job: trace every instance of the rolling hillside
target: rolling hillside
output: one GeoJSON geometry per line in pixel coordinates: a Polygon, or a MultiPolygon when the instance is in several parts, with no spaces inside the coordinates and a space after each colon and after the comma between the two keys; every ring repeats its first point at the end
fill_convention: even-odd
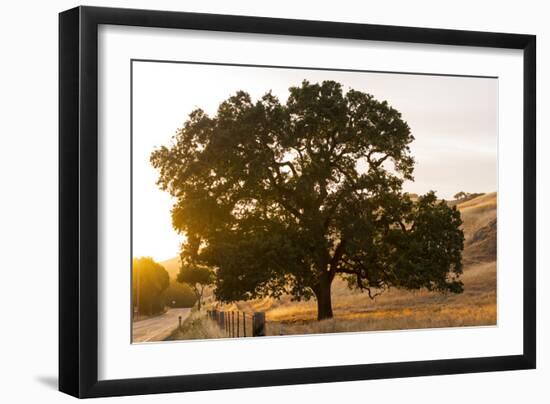
{"type": "Polygon", "coordinates": [[[463,258],[466,267],[476,263],[493,261],[496,257],[497,239],[496,241],[497,229],[497,197],[496,193],[489,193],[457,205],[464,223],[463,227],[465,235],[465,248],[463,258]]]}
{"type": "Polygon", "coordinates": [[[180,265],[180,261],[179,257],[175,257],[168,260],[160,262],[161,265],[166,269],[169,274],[171,280],[176,280],[179,270],[180,265]]]}

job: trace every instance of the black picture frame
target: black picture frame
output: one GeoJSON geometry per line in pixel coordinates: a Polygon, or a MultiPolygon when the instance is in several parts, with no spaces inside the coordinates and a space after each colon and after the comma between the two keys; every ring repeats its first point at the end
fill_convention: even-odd
{"type": "Polygon", "coordinates": [[[59,14],[59,390],[80,398],[299,384],[510,370],[536,368],[536,130],[536,36],[526,35],[344,23],[160,11],[86,7],[77,7],[59,14]],[[289,369],[98,381],[98,157],[98,28],[100,24],[301,36],[447,45],[458,45],[488,48],[506,48],[523,50],[524,69],[523,110],[523,210],[523,354],[507,356],[289,369]]]}

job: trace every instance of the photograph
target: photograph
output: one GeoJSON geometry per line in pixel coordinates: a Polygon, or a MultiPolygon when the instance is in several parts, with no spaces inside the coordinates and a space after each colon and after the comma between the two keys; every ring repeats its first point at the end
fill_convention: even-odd
{"type": "Polygon", "coordinates": [[[320,67],[243,65],[174,60],[133,59],[130,64],[131,190],[131,256],[124,271],[131,271],[132,344],[214,339],[287,336],[464,327],[497,327],[497,238],[499,77],[327,69],[320,67]]]}

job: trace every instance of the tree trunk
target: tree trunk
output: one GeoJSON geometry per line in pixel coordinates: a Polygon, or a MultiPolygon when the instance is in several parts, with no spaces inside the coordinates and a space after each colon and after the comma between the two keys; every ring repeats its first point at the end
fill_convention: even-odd
{"type": "Polygon", "coordinates": [[[332,305],[331,300],[331,286],[332,280],[329,274],[327,272],[326,276],[322,276],[319,283],[315,288],[315,293],[317,302],[318,312],[317,318],[320,320],[329,319],[333,317],[332,305]]]}

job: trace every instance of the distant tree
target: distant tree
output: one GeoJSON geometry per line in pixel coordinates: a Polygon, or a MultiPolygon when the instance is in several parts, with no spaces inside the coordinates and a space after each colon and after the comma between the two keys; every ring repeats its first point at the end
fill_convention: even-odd
{"type": "Polygon", "coordinates": [[[159,264],[149,257],[133,258],[133,275],[132,279],[133,293],[133,299],[134,307],[138,307],[139,314],[152,315],[164,311],[164,302],[161,296],[162,292],[169,286],[169,275],[163,266],[159,264]]]}
{"type": "Polygon", "coordinates": [[[183,264],[181,267],[177,277],[178,282],[182,282],[189,285],[193,290],[195,294],[197,303],[197,307],[200,312],[201,309],[204,291],[205,287],[213,284],[215,278],[212,270],[205,266],[190,264],[183,264]]]}
{"type": "Polygon", "coordinates": [[[454,195],[455,200],[459,200],[466,199],[469,195],[469,194],[463,191],[460,191],[454,195]]]}
{"type": "Polygon", "coordinates": [[[470,193],[461,191],[461,192],[456,193],[454,196],[455,200],[460,201],[470,200],[480,196],[485,194],[483,193],[470,193]]]}
{"type": "Polygon", "coordinates": [[[196,295],[193,289],[187,284],[173,281],[175,282],[170,282],[169,287],[163,292],[162,296],[166,305],[172,307],[176,307],[180,308],[191,307],[195,304],[197,300],[196,295]]]}
{"type": "Polygon", "coordinates": [[[355,280],[354,286],[369,293],[371,297],[391,287],[460,293],[463,289],[459,276],[462,272],[463,235],[459,211],[438,200],[433,192],[414,200],[401,190],[404,180],[412,180],[414,161],[408,146],[414,139],[407,124],[398,111],[368,94],[353,90],[344,93],[340,84],[333,81],[314,84],[304,81],[300,87],[291,87],[288,99],[284,105],[270,92],[254,103],[246,92],[240,91],[220,104],[216,115],[211,117],[199,109],[193,111],[169,147],[162,146],[151,154],[151,162],[159,172],[158,184],[175,198],[172,214],[173,227],[187,236],[181,255],[186,265],[201,265],[216,269],[216,296],[221,302],[269,296],[277,298],[286,292],[298,300],[316,297],[319,320],[332,317],[331,284],[337,273],[355,280]]]}

